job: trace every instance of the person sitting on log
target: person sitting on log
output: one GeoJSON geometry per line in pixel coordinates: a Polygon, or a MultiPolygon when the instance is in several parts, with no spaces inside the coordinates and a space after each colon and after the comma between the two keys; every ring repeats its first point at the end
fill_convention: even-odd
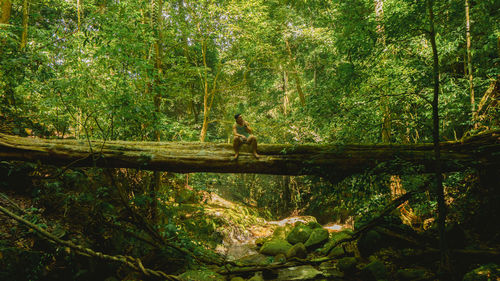
{"type": "Polygon", "coordinates": [[[257,138],[252,134],[252,130],[249,125],[249,123],[244,120],[241,114],[236,114],[234,117],[236,122],[233,126],[233,133],[234,137],[233,142],[233,146],[235,153],[234,160],[237,160],[239,156],[239,152],[241,145],[246,144],[251,145],[253,155],[258,159],[259,155],[257,153],[257,138]]]}

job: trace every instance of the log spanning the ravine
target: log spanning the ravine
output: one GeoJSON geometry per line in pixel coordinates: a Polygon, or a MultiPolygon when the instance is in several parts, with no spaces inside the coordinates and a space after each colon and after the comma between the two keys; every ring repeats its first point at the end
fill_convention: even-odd
{"type": "MultiPolygon", "coordinates": [[[[302,144],[298,145],[280,144],[260,144],[257,150],[261,156],[258,160],[244,149],[238,160],[233,160],[233,149],[231,144],[188,142],[152,142],[81,140],[70,140],[44,139],[0,134],[0,160],[12,160],[31,161],[60,166],[83,167],[131,168],[162,171],[183,172],[250,173],[289,175],[317,174],[337,179],[372,168],[381,167],[380,163],[390,163],[380,168],[388,172],[398,172],[404,167],[412,167],[418,172],[428,172],[434,169],[434,154],[432,144],[387,145],[375,144],[302,144]]],[[[442,166],[444,171],[458,171],[468,167],[495,166],[500,165],[500,130],[488,132],[459,141],[441,143],[442,166]]]]}

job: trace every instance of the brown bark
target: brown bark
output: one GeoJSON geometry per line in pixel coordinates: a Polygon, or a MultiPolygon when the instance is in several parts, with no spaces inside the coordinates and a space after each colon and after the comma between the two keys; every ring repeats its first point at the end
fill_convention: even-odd
{"type": "MultiPolygon", "coordinates": [[[[93,157],[89,157],[90,151],[88,141],[72,140],[36,139],[0,134],[0,160],[38,161],[59,166],[84,167],[90,166],[134,168],[149,170],[181,172],[255,173],[285,175],[318,174],[327,176],[332,180],[339,180],[347,176],[375,167],[382,162],[394,160],[405,161],[422,166],[421,172],[433,172],[435,167],[433,144],[384,145],[376,144],[355,144],[331,145],[309,144],[300,145],[272,144],[260,144],[257,152],[263,156],[256,160],[249,152],[243,152],[237,161],[232,161],[234,152],[231,144],[202,143],[198,142],[188,143],[114,141],[90,141],[94,152],[93,157]]],[[[463,170],[469,167],[479,167],[491,165],[500,165],[500,129],[471,137],[461,141],[445,142],[440,144],[442,171],[454,171],[463,170]]],[[[383,168],[383,172],[398,173],[402,165],[390,165],[383,168]]]]}
{"type": "Polygon", "coordinates": [[[1,11],[0,18],[0,24],[8,24],[10,19],[12,8],[12,4],[10,0],[0,0],[0,13],[1,11]]]}
{"type": "Polygon", "coordinates": [[[294,78],[296,85],[297,90],[302,106],[306,105],[305,104],[305,98],[304,94],[302,90],[302,83],[299,76],[297,72],[297,69],[295,63],[288,40],[286,38],[284,39],[288,53],[289,58],[292,69],[292,74],[294,78]]]}
{"type": "Polygon", "coordinates": [[[429,20],[429,38],[431,43],[433,58],[433,87],[434,91],[432,105],[433,115],[433,142],[434,154],[435,190],[437,195],[438,213],[438,224],[440,245],[441,257],[441,262],[440,266],[442,270],[450,271],[450,265],[448,248],[446,243],[445,228],[445,223],[447,210],[445,205],[442,169],[443,162],[441,148],[439,141],[440,137],[439,126],[439,76],[439,62],[436,41],[436,34],[434,24],[434,17],[433,8],[434,0],[427,0],[427,4],[429,20]]]}
{"type": "MultiPolygon", "coordinates": [[[[476,121],[475,100],[473,82],[472,62],[471,47],[470,22],[469,11],[469,0],[465,0],[465,5],[466,27],[466,34],[467,62],[467,66],[469,82],[469,83],[471,106],[472,120],[474,124],[476,121]]],[[[473,126],[476,127],[476,124],[473,126]]]]}
{"type": "Polygon", "coordinates": [[[21,37],[20,50],[24,49],[27,43],[28,30],[29,10],[29,4],[28,0],[24,0],[23,3],[23,12],[22,23],[23,29],[21,37]]]}

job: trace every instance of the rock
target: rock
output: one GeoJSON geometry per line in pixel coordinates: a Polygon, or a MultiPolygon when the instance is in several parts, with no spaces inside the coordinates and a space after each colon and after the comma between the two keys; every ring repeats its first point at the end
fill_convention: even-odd
{"type": "Polygon", "coordinates": [[[363,278],[363,280],[385,280],[387,277],[387,270],[384,264],[380,261],[377,260],[370,263],[364,267],[361,271],[363,278]]]}
{"type": "Polygon", "coordinates": [[[249,256],[256,254],[257,254],[257,251],[249,244],[243,244],[239,245],[235,244],[234,245],[230,245],[226,250],[225,254],[228,261],[231,261],[240,259],[244,257],[249,256]]]}
{"type": "Polygon", "coordinates": [[[273,239],[273,240],[266,242],[260,249],[260,253],[263,254],[268,255],[275,256],[279,254],[286,254],[286,253],[292,246],[291,244],[284,240],[280,239],[273,239]]]}
{"type": "Polygon", "coordinates": [[[262,254],[253,254],[255,255],[251,255],[243,257],[242,258],[237,260],[237,262],[243,265],[266,265],[271,264],[273,260],[272,257],[267,256],[262,254]]]}
{"type": "Polygon", "coordinates": [[[355,271],[356,269],[357,261],[355,257],[344,257],[339,260],[337,265],[340,271],[344,272],[345,273],[351,273],[355,271]]]}
{"type": "Polygon", "coordinates": [[[241,277],[234,277],[229,280],[231,281],[245,281],[245,279],[241,277]]]}
{"type": "Polygon", "coordinates": [[[368,256],[384,247],[383,246],[382,236],[379,233],[373,230],[371,230],[364,234],[358,239],[357,244],[358,249],[362,256],[368,256]]]}
{"type": "Polygon", "coordinates": [[[287,230],[286,228],[282,226],[278,226],[274,231],[273,234],[272,239],[286,239],[287,235],[286,234],[287,230]]]}
{"type": "Polygon", "coordinates": [[[262,272],[258,272],[251,278],[247,280],[250,281],[265,281],[263,277],[262,276],[262,272]]]}
{"type": "Polygon", "coordinates": [[[260,247],[266,242],[271,240],[271,237],[261,237],[255,240],[255,245],[259,247],[260,247]]]}
{"type": "Polygon", "coordinates": [[[327,261],[329,262],[324,262],[319,265],[319,269],[323,272],[324,277],[328,279],[329,280],[338,280],[335,278],[342,278],[344,277],[344,273],[343,273],[336,268],[334,263],[331,261],[327,261]]]}
{"type": "Polygon", "coordinates": [[[293,245],[299,243],[305,243],[309,238],[313,230],[307,226],[302,224],[298,224],[297,226],[293,228],[286,238],[286,239],[289,243],[293,245]]]}
{"type": "Polygon", "coordinates": [[[274,262],[280,263],[284,263],[286,262],[286,258],[285,254],[283,254],[279,253],[281,254],[276,255],[274,259],[274,262]]]}
{"type": "Polygon", "coordinates": [[[322,272],[314,268],[313,266],[309,265],[304,265],[302,266],[292,267],[280,269],[278,272],[278,276],[277,281],[306,280],[317,280],[317,278],[322,277],[322,272]]]}
{"type": "Polygon", "coordinates": [[[409,281],[426,280],[427,278],[427,271],[422,269],[421,269],[409,268],[411,269],[401,269],[397,271],[395,276],[397,280],[405,281],[409,281]]]}
{"type": "Polygon", "coordinates": [[[489,264],[483,265],[471,271],[464,276],[463,281],[482,281],[499,280],[500,278],[500,268],[497,264],[491,263],[489,264]]]}
{"type": "Polygon", "coordinates": [[[306,258],[307,254],[307,252],[306,248],[303,243],[298,243],[288,250],[286,254],[286,258],[289,259],[293,257],[297,257],[302,259],[306,258]]]}
{"type": "Polygon", "coordinates": [[[318,222],[314,221],[311,221],[309,222],[305,225],[311,229],[322,228],[322,227],[318,222]]]}
{"type": "Polygon", "coordinates": [[[334,248],[328,253],[328,256],[329,258],[340,257],[346,254],[343,247],[342,246],[338,246],[334,248]]]}
{"type": "Polygon", "coordinates": [[[317,228],[312,231],[312,232],[308,240],[304,244],[307,249],[313,249],[318,248],[324,244],[328,239],[329,238],[329,234],[327,230],[322,228],[317,228]]]}
{"type": "Polygon", "coordinates": [[[320,251],[321,254],[323,255],[327,255],[331,250],[335,244],[339,241],[343,239],[350,238],[352,237],[351,234],[353,232],[349,231],[342,231],[340,232],[332,233],[330,238],[329,240],[323,247],[320,251]]]}

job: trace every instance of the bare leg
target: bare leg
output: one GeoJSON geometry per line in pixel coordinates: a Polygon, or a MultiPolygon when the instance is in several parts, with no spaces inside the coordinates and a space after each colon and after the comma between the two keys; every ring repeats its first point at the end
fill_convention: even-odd
{"type": "Polygon", "coordinates": [[[241,141],[239,137],[234,137],[233,142],[233,146],[235,153],[234,160],[237,160],[239,156],[239,150],[241,145],[241,141]]]}
{"type": "Polygon", "coordinates": [[[251,145],[253,155],[258,159],[260,155],[257,154],[257,139],[254,135],[250,136],[249,140],[248,140],[250,145],[251,145]]]}

